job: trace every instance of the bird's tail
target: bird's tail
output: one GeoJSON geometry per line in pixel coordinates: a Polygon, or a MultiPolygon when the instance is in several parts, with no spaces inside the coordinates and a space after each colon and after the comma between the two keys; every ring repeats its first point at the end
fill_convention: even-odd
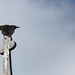
{"type": "Polygon", "coordinates": [[[2,26],[0,26],[0,31],[2,28],[2,26]]]}

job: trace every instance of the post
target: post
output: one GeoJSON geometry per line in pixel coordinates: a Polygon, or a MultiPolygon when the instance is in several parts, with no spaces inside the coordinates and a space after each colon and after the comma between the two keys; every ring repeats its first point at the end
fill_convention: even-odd
{"type": "Polygon", "coordinates": [[[2,75],[12,75],[12,69],[11,56],[11,50],[15,48],[16,46],[16,41],[15,43],[12,39],[11,41],[9,37],[6,38],[4,38],[3,43],[3,44],[0,48],[0,53],[3,53],[3,71],[2,75]]]}
{"type": "Polygon", "coordinates": [[[12,68],[12,62],[11,55],[11,51],[10,50],[9,55],[10,67],[10,75],[13,75],[12,68]]]}
{"type": "Polygon", "coordinates": [[[7,44],[4,49],[3,62],[3,74],[1,75],[10,75],[10,64],[9,59],[10,61],[9,56],[9,49],[7,48],[7,44]]]}

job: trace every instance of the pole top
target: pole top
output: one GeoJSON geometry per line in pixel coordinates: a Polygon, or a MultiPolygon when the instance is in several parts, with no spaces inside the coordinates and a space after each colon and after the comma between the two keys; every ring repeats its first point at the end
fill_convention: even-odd
{"type": "Polygon", "coordinates": [[[10,37],[5,37],[3,40],[3,42],[1,46],[0,47],[0,54],[3,54],[4,52],[4,48],[7,43],[9,45],[9,49],[10,51],[14,49],[16,47],[16,43],[13,39],[12,41],[10,37]]]}

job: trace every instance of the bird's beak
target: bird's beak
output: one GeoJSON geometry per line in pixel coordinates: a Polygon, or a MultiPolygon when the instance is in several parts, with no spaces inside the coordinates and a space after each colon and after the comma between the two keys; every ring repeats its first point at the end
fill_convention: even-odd
{"type": "Polygon", "coordinates": [[[17,26],[16,28],[21,28],[17,26]]]}

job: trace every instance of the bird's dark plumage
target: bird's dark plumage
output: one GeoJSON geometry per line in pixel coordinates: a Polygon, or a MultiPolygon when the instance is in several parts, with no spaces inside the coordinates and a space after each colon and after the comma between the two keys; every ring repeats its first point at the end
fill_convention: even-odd
{"type": "Polygon", "coordinates": [[[11,36],[14,32],[16,28],[21,28],[14,25],[1,25],[0,28],[1,31],[4,36],[8,36],[11,37],[11,36]]]}

